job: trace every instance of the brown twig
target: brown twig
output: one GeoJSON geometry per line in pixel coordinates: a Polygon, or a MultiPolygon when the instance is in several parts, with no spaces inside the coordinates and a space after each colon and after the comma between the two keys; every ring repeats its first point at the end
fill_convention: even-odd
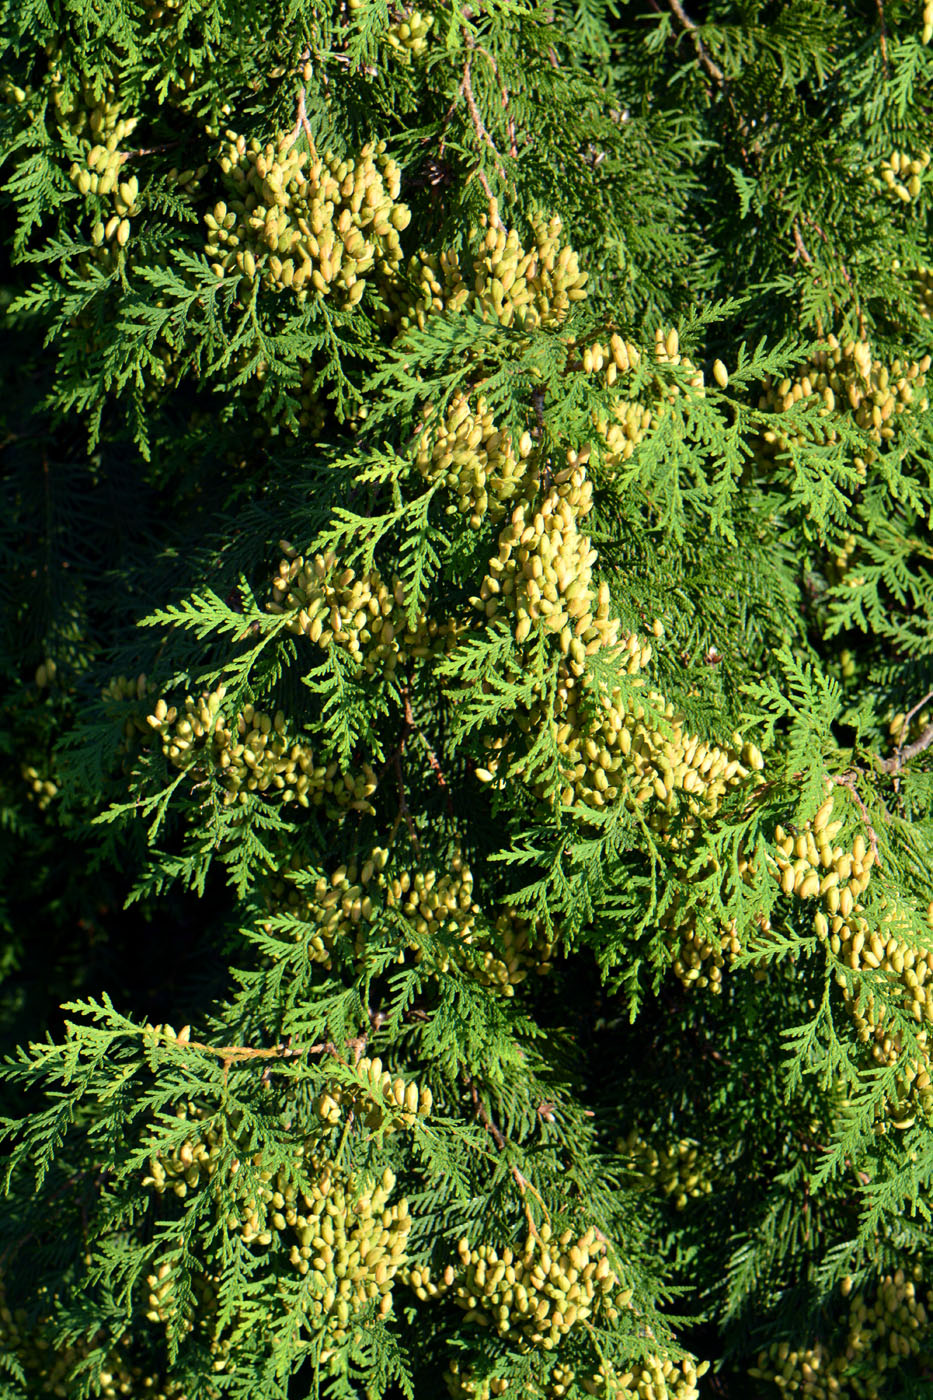
{"type": "Polygon", "coordinates": [[[407,685],[402,691],[402,732],[396,745],[394,754],[382,770],[395,769],[395,783],[398,788],[398,807],[389,845],[394,838],[403,817],[416,853],[420,853],[419,841],[408,803],[408,796],[405,791],[405,770],[402,766],[402,760],[409,737],[415,730],[415,715],[412,710],[412,698],[407,685]]]}
{"type": "Polygon", "coordinates": [[[271,1047],[224,1046],[216,1047],[198,1041],[174,1039],[161,1034],[159,1038],[171,1043],[216,1056],[231,1064],[241,1060],[280,1058],[294,1058],[306,1054],[323,1053],[334,1048],[329,1041],[306,1047],[281,1044],[271,1047]]]}
{"type": "Polygon", "coordinates": [[[180,141],[173,141],[153,146],[134,149],[119,153],[119,161],[121,165],[130,160],[143,157],[152,154],[160,153],[173,148],[181,144],[180,141]]]}
{"type": "MultiPolygon", "coordinates": [[[[445,143],[444,133],[461,98],[465,100],[476,137],[491,153],[497,174],[502,182],[506,184],[506,174],[497,149],[479,111],[472,85],[471,66],[473,52],[482,52],[490,62],[498,80],[498,71],[494,60],[486,50],[478,48],[469,33],[465,31],[464,37],[469,53],[466,60],[457,92],[446,112],[442,123],[438,154],[442,157],[445,143]]],[[[487,196],[491,205],[495,205],[495,198],[486,173],[477,167],[469,178],[476,177],[487,196]]],[[[514,137],[514,126],[510,118],[509,127],[512,156],[518,155],[514,137]]],[[[503,97],[503,105],[507,104],[508,98],[506,90],[499,84],[503,97]]],[[[504,227],[496,214],[496,227],[504,227]]]]}
{"type": "Polygon", "coordinates": [[[887,51],[886,25],[883,0],[876,0],[876,7],[878,12],[880,27],[880,49],[881,51],[883,74],[886,81],[889,75],[887,51]]]}
{"type": "Polygon", "coordinates": [[[393,839],[400,821],[404,818],[412,845],[417,854],[420,850],[419,842],[410,809],[408,805],[404,779],[404,772],[402,764],[402,753],[397,751],[391,763],[395,770],[399,802],[399,806],[392,834],[393,839]]]}
{"type": "MultiPolygon", "coordinates": [[[[864,337],[865,331],[864,318],[860,303],[854,289],[852,279],[843,261],[839,259],[838,265],[846,284],[853,294],[860,335],[864,337]]],[[[833,250],[829,238],[825,232],[812,216],[805,212],[800,215],[804,220],[818,235],[826,246],[833,250]]],[[[795,220],[795,243],[797,243],[797,228],[795,220]]],[[[807,257],[806,261],[813,261],[807,257]]]]}
{"type": "Polygon", "coordinates": [[[449,817],[454,818],[454,812],[451,791],[437,756],[419,727],[416,732],[420,740],[424,744],[429,765],[435,775],[439,787],[444,791],[446,807],[449,817]]]}
{"type": "Polygon", "coordinates": [[[846,787],[853,797],[859,809],[868,834],[876,865],[879,870],[883,869],[879,852],[877,835],[872,824],[867,808],[856,787],[855,783],[857,775],[855,771],[850,771],[841,775],[835,775],[831,780],[834,784],[846,787]]]}
{"type": "Polygon", "coordinates": [[[492,155],[497,173],[504,184],[506,178],[504,169],[501,163],[498,151],[486,127],[478,108],[473,90],[471,76],[471,60],[468,58],[464,67],[462,79],[459,90],[466,103],[476,135],[485,144],[492,155]]]}
{"type": "MultiPolygon", "coordinates": [[[[476,46],[476,52],[481,53],[490,63],[500,89],[503,109],[507,110],[509,105],[509,96],[508,91],[500,76],[494,56],[481,46],[476,46]]],[[[509,114],[507,123],[510,143],[509,153],[513,159],[517,159],[518,154],[514,121],[513,115],[509,114]]]]}
{"type": "MultiPolygon", "coordinates": [[[[475,177],[482,187],[491,205],[496,204],[496,198],[492,190],[485,172],[478,168],[474,170],[469,178],[475,177]]],[[[506,228],[497,212],[493,221],[495,227],[503,229],[506,228]]]]}
{"type": "Polygon", "coordinates": [[[726,79],[723,71],[710,55],[700,37],[696,23],[688,16],[679,0],[668,0],[669,7],[682,27],[689,35],[693,44],[699,60],[707,72],[720,87],[726,87],[726,79]]]}
{"type": "Polygon", "coordinates": [[[404,732],[399,745],[399,751],[403,752],[407,738],[415,728],[415,724],[409,686],[406,684],[402,691],[404,732]]]}
{"type": "Polygon", "coordinates": [[[298,96],[296,122],[289,135],[288,142],[289,147],[293,145],[303,129],[313,150],[313,137],[307,115],[306,108],[306,91],[303,85],[299,90],[298,96]]]}
{"type": "Polygon", "coordinates": [[[933,691],[930,691],[909,711],[905,718],[903,728],[903,736],[892,757],[879,761],[879,766],[886,774],[895,775],[915,756],[933,744],[933,723],[928,724],[915,742],[905,746],[905,741],[911,719],[933,699],[933,691]]]}
{"type": "Polygon", "coordinates": [[[415,721],[409,688],[407,683],[402,691],[403,709],[403,723],[401,735],[395,749],[384,765],[377,779],[380,783],[390,768],[394,769],[399,790],[400,808],[393,835],[404,815],[413,844],[418,850],[418,843],[405,796],[402,761],[409,738],[415,733],[424,745],[429,765],[435,776],[439,786],[445,793],[448,813],[453,817],[452,800],[449,785],[439,761],[427,738],[415,721]]]}
{"type": "MultiPolygon", "coordinates": [[[[306,111],[306,88],[304,82],[298,92],[296,118],[295,124],[288,138],[288,148],[292,146],[298,138],[302,130],[305,132],[313,153],[314,149],[313,137],[306,111]]],[[[299,59],[299,71],[303,72],[305,66],[310,60],[310,49],[306,47],[299,59]]]]}
{"type": "MultiPolygon", "coordinates": [[[[482,1102],[475,1082],[467,1076],[463,1076],[469,1088],[476,1117],[492,1138],[499,1152],[506,1151],[507,1141],[482,1102]]],[[[539,1237],[526,1197],[526,1191],[530,1192],[539,1203],[546,1219],[550,1223],[547,1208],[540,1194],[534,1186],[515,1165],[511,1163],[510,1172],[517,1185],[524,1204],[524,1210],[530,1234],[538,1241],[539,1237]]]]}
{"type": "Polygon", "coordinates": [[[806,264],[812,264],[812,257],[804,244],[797,220],[795,219],[793,225],[794,240],[796,252],[795,251],[794,262],[800,256],[806,264]]]}
{"type": "MultiPolygon", "coordinates": [[[[280,1044],[274,1047],[214,1046],[180,1037],[168,1037],[159,1031],[159,1038],[166,1043],[175,1044],[220,1058],[222,1062],[222,1070],[225,1081],[232,1064],[245,1061],[296,1058],[306,1054],[336,1053],[336,1047],[329,1041],[310,1046],[295,1046],[288,1044],[280,1044]]],[[[264,1071],[263,1079],[268,1083],[268,1071],[264,1071]]]]}
{"type": "MultiPolygon", "coordinates": [[[[697,25],[687,14],[679,0],[668,0],[669,7],[684,31],[690,38],[700,63],[720,89],[727,102],[736,125],[739,149],[743,163],[747,169],[753,169],[747,146],[750,130],[748,122],[740,113],[733,97],[732,89],[723,69],[716,63],[703,43],[697,25]]],[[[653,5],[659,13],[663,13],[658,5],[653,5]]]]}
{"type": "Polygon", "coordinates": [[[470,1079],[469,1086],[476,1116],[493,1139],[499,1151],[504,1151],[507,1144],[504,1136],[482,1103],[476,1084],[470,1079]]]}
{"type": "Polygon", "coordinates": [[[415,724],[409,691],[407,684],[402,691],[403,703],[403,726],[396,748],[387,760],[377,778],[377,785],[391,768],[395,773],[399,802],[397,814],[390,834],[389,845],[393,840],[400,824],[404,818],[414,850],[419,853],[419,843],[410,809],[408,805],[404,778],[403,757],[408,739],[415,729],[415,724]]]}

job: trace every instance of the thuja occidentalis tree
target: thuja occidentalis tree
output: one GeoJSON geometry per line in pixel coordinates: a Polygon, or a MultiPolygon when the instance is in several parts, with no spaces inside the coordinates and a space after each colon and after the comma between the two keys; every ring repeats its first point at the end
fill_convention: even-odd
{"type": "Polygon", "coordinates": [[[417,10],[373,0],[5,0],[0,78],[4,193],[2,794],[5,1192],[0,1221],[0,1370],[4,1398],[599,1397],[610,1400],[924,1397],[933,1383],[933,1136],[933,433],[928,386],[933,348],[933,6],[905,0],[613,4],[446,0],[417,10]]]}

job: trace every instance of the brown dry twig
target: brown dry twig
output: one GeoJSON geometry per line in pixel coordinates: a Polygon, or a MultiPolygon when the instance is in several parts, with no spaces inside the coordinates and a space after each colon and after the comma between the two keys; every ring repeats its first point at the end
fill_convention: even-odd
{"type": "Polygon", "coordinates": [[[161,153],[180,145],[181,141],[172,141],[157,145],[138,148],[119,153],[119,161],[121,165],[130,160],[144,157],[153,154],[161,153]]]}
{"type": "MultiPolygon", "coordinates": [[[[476,1084],[470,1077],[464,1076],[465,1082],[469,1088],[476,1117],[492,1138],[499,1152],[505,1151],[507,1146],[506,1139],[482,1103],[476,1084]]],[[[513,1163],[510,1167],[510,1172],[517,1185],[524,1204],[524,1209],[529,1232],[534,1239],[540,1240],[525,1193],[530,1192],[536,1199],[549,1223],[549,1214],[545,1204],[538,1191],[517,1167],[513,1163]]]]}
{"type": "MultiPolygon", "coordinates": [[[[855,291],[852,279],[844,262],[840,258],[838,262],[839,269],[847,286],[853,295],[860,336],[864,338],[865,332],[865,326],[864,317],[861,306],[855,291]]],[[[829,237],[812,216],[807,213],[802,213],[801,216],[808,226],[814,230],[826,246],[833,252],[829,237]]],[[[795,219],[795,243],[799,248],[803,244],[797,242],[798,229],[795,219]]],[[[806,261],[811,262],[812,258],[806,257],[806,261]]]]}
{"type": "MultiPolygon", "coordinates": [[[[306,111],[306,88],[304,82],[298,92],[296,118],[295,124],[288,138],[288,147],[293,146],[303,129],[313,152],[314,146],[313,137],[306,111]]],[[[310,49],[305,49],[299,59],[299,72],[303,72],[305,67],[310,61],[310,49]]]]}
{"type": "Polygon", "coordinates": [[[390,846],[401,821],[404,818],[410,839],[415,852],[419,852],[419,843],[413,820],[407,799],[405,785],[401,751],[397,751],[393,757],[391,763],[395,771],[399,805],[398,810],[390,838],[390,846]]]}
{"type": "Polygon", "coordinates": [[[418,850],[418,840],[413,826],[405,792],[402,762],[409,738],[414,734],[424,744],[429,765],[436,778],[439,787],[444,791],[448,813],[453,817],[452,800],[449,785],[440,763],[426,736],[415,721],[409,687],[406,683],[402,691],[403,717],[402,731],[395,749],[381,770],[377,782],[381,781],[390,768],[394,770],[399,791],[400,807],[393,834],[404,816],[414,848],[418,850]]]}
{"type": "Polygon", "coordinates": [[[812,264],[812,258],[803,241],[798,222],[795,218],[793,225],[794,242],[796,251],[794,257],[794,261],[800,256],[806,264],[812,264]]]}
{"type": "Polygon", "coordinates": [[[306,98],[305,89],[303,86],[299,91],[297,109],[296,123],[289,136],[289,145],[294,144],[303,129],[309,142],[313,146],[313,137],[307,115],[305,103],[306,98]]]}
{"type": "Polygon", "coordinates": [[[383,766],[376,780],[378,786],[391,768],[395,774],[399,804],[397,814],[390,834],[389,845],[393,841],[399,826],[404,818],[414,850],[419,852],[419,844],[407,799],[404,776],[403,759],[408,739],[415,729],[415,725],[408,686],[402,690],[403,700],[403,721],[402,730],[396,747],[383,766]]]}
{"type": "Polygon", "coordinates": [[[933,698],[933,690],[931,690],[909,711],[905,718],[903,728],[903,736],[892,757],[879,761],[879,767],[887,774],[896,775],[910,760],[933,744],[933,723],[927,724],[917,739],[909,745],[904,745],[910,722],[933,698]]]}
{"type": "Polygon", "coordinates": [[[880,48],[882,59],[882,67],[885,80],[887,80],[889,75],[888,65],[887,46],[886,25],[883,0],[876,0],[876,7],[878,12],[880,27],[880,48]]]}
{"type": "Polygon", "coordinates": [[[831,780],[836,785],[843,786],[850,792],[858,807],[868,834],[876,865],[879,871],[883,869],[879,852],[877,835],[872,824],[868,810],[856,787],[856,779],[858,774],[855,770],[851,770],[846,773],[833,776],[831,780]]]}
{"type": "Polygon", "coordinates": [[[436,778],[438,786],[442,789],[445,795],[445,803],[448,814],[452,819],[454,815],[451,791],[438,758],[423,732],[418,728],[416,732],[420,741],[424,744],[429,765],[436,778]]]}
{"type": "Polygon", "coordinates": [[[717,84],[722,87],[726,87],[726,80],[724,72],[712,58],[702,41],[700,37],[696,23],[688,16],[679,0],[668,0],[669,7],[681,26],[689,35],[701,64],[717,84]]]}
{"type": "Polygon", "coordinates": [[[156,1031],[157,1036],[165,1043],[177,1045],[211,1055],[221,1059],[224,1079],[233,1064],[245,1061],[297,1058],[307,1054],[337,1053],[336,1048],[331,1042],[323,1042],[310,1046],[296,1046],[284,1043],[269,1047],[224,1046],[218,1047],[188,1039],[184,1031],[175,1037],[167,1036],[164,1032],[156,1031]]]}
{"type": "MultiPolygon", "coordinates": [[[[725,98],[734,119],[740,154],[745,168],[752,170],[748,147],[755,149],[754,143],[749,140],[751,129],[747,120],[737,108],[732,89],[723,69],[714,60],[701,39],[698,26],[687,14],[679,0],[668,0],[668,5],[684,32],[689,36],[701,65],[719,88],[725,98]]],[[[663,13],[655,2],[651,7],[663,13]]]]}
{"type": "Polygon", "coordinates": [[[468,58],[464,67],[462,79],[458,92],[464,97],[476,135],[487,147],[492,155],[496,170],[501,180],[505,182],[505,172],[500,160],[498,151],[486,127],[478,108],[472,86],[471,69],[471,59],[468,58]]]}
{"type": "MultiPolygon", "coordinates": [[[[505,171],[501,164],[498,151],[484,123],[477,106],[472,86],[471,67],[472,59],[468,53],[459,90],[465,99],[476,134],[487,146],[493,157],[499,177],[505,182],[505,171]]],[[[463,35],[467,48],[472,53],[478,50],[468,30],[463,30],[463,35]]],[[[494,61],[490,59],[498,81],[498,73],[494,61]]]]}
{"type": "MultiPolygon", "coordinates": [[[[498,178],[505,184],[506,174],[497,148],[484,122],[478,107],[472,85],[472,57],[474,52],[482,52],[491,64],[498,82],[498,69],[492,56],[484,49],[478,48],[468,31],[464,31],[464,40],[469,51],[463,70],[459,87],[443,119],[438,150],[439,157],[443,156],[445,143],[444,133],[461,98],[465,101],[477,139],[490,151],[498,178]]],[[[495,206],[495,197],[485,172],[478,167],[470,175],[478,180],[491,204],[495,206]]],[[[516,156],[514,125],[510,116],[509,125],[511,155],[516,156]]],[[[500,83],[504,107],[508,102],[508,93],[500,83]]],[[[496,212],[495,221],[497,227],[504,227],[496,212]]]]}
{"type": "MultiPolygon", "coordinates": [[[[503,110],[507,110],[509,105],[509,96],[507,88],[502,80],[494,57],[484,47],[476,45],[476,52],[482,54],[490,63],[501,93],[503,110]]],[[[513,159],[517,159],[518,155],[514,117],[509,113],[508,120],[508,127],[510,146],[509,153],[513,159]]]]}

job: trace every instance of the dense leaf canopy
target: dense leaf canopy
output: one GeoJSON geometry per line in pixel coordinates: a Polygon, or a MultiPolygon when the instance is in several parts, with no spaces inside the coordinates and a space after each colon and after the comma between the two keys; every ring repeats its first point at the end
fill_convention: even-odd
{"type": "Polygon", "coordinates": [[[933,0],[636,2],[431,1],[421,10],[378,0],[1,0],[0,125],[3,237],[0,433],[0,922],[5,1194],[0,1211],[0,1396],[171,1400],[524,1396],[642,1400],[927,1397],[933,1371],[933,545],[933,0]]]}

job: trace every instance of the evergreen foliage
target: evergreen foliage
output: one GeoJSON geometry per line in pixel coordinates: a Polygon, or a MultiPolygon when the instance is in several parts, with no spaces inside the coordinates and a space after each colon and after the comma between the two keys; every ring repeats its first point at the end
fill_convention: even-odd
{"type": "Polygon", "coordinates": [[[4,1177],[0,1230],[0,1396],[178,1400],[517,1396],[654,1400],[923,1397],[933,1378],[933,422],[933,0],[714,0],[433,2],[419,10],[378,0],[3,0],[0,124],[4,194],[0,764],[4,1177]]]}

